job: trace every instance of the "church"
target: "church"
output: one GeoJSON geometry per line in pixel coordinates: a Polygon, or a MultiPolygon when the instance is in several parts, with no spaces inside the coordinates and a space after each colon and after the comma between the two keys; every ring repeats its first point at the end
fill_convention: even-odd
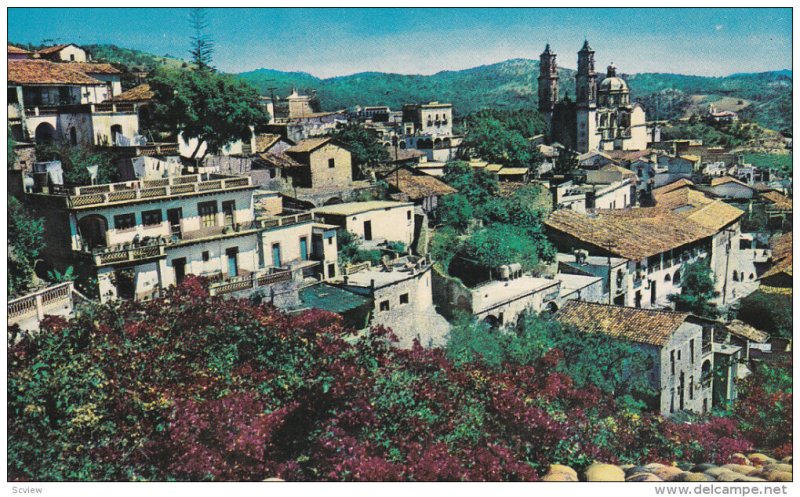
{"type": "Polygon", "coordinates": [[[550,128],[550,141],[560,143],[581,153],[596,150],[645,150],[648,142],[645,111],[639,103],[630,104],[630,88],[625,80],[616,75],[616,67],[612,64],[608,66],[606,76],[598,83],[598,76],[595,70],[594,52],[586,40],[578,55],[578,67],[576,75],[576,97],[574,102],[566,98],[559,101],[559,93],[556,55],[548,43],[540,58],[540,74],[538,78],[538,105],[550,128]]]}

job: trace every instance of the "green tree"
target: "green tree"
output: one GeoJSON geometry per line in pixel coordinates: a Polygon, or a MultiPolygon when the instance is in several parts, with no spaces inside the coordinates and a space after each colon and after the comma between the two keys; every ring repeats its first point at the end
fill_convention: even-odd
{"type": "Polygon", "coordinates": [[[7,288],[10,296],[17,296],[26,292],[33,286],[35,277],[34,266],[39,255],[44,246],[44,230],[42,220],[31,216],[17,199],[9,196],[7,207],[8,231],[8,281],[7,288]]]}
{"type": "Polygon", "coordinates": [[[199,71],[205,71],[213,70],[212,63],[214,48],[214,43],[212,38],[206,32],[208,25],[206,17],[206,10],[201,8],[193,8],[190,12],[189,22],[194,33],[191,39],[191,46],[190,53],[195,64],[199,71]]]}
{"type": "Polygon", "coordinates": [[[475,213],[473,205],[469,200],[466,195],[458,193],[446,196],[442,198],[435,212],[439,223],[448,226],[462,230],[465,230],[473,219],[475,213]]]}
{"type": "Polygon", "coordinates": [[[517,226],[502,224],[493,224],[475,231],[462,245],[461,255],[466,259],[470,259],[487,268],[495,268],[499,266],[514,263],[520,263],[526,269],[531,269],[537,265],[544,259],[549,259],[553,256],[552,247],[543,234],[532,233],[529,229],[517,226]]]}
{"type": "Polygon", "coordinates": [[[556,174],[564,175],[569,174],[578,168],[578,158],[577,160],[578,153],[571,149],[565,148],[560,150],[554,165],[553,172],[556,174]]]}
{"type": "Polygon", "coordinates": [[[788,338],[792,338],[793,311],[791,295],[772,294],[766,293],[761,290],[757,290],[740,301],[737,315],[738,319],[768,333],[773,336],[788,338]]]}
{"type": "Polygon", "coordinates": [[[357,174],[364,178],[368,168],[373,168],[382,164],[389,160],[390,156],[386,149],[380,143],[375,135],[369,132],[361,126],[351,123],[339,129],[334,133],[334,137],[343,143],[352,155],[353,165],[357,174]]]}
{"type": "Polygon", "coordinates": [[[493,197],[497,195],[499,191],[499,184],[496,177],[487,171],[473,168],[469,163],[462,161],[452,161],[445,164],[443,180],[462,194],[476,207],[483,205],[493,197]]]}
{"type": "Polygon", "coordinates": [[[10,126],[6,128],[8,129],[7,138],[7,169],[13,169],[14,166],[17,160],[17,154],[15,149],[16,145],[16,142],[13,138],[12,132],[10,126]]]}
{"type": "Polygon", "coordinates": [[[117,160],[115,153],[84,146],[52,145],[46,145],[37,148],[37,157],[48,160],[56,160],[61,161],[65,183],[72,185],[91,185],[91,175],[87,167],[97,166],[96,184],[119,182],[121,178],[116,164],[117,160]]]}
{"type": "Polygon", "coordinates": [[[516,167],[525,167],[534,170],[542,161],[542,156],[522,134],[509,128],[497,119],[490,118],[472,123],[461,145],[461,153],[465,156],[476,156],[490,162],[516,167]]]}
{"type": "Polygon", "coordinates": [[[203,142],[207,145],[207,152],[216,153],[226,145],[237,140],[248,140],[252,136],[251,127],[268,122],[268,115],[262,108],[257,91],[246,83],[230,75],[223,75],[208,71],[178,70],[163,69],[159,71],[148,81],[154,94],[150,115],[144,126],[151,131],[168,133],[175,137],[181,132],[185,140],[197,138],[198,144],[190,157],[195,158],[203,142]]]}
{"type": "Polygon", "coordinates": [[[697,261],[683,266],[682,283],[682,290],[680,294],[672,294],[667,297],[676,304],[676,310],[690,312],[698,316],[715,319],[719,314],[716,304],[711,301],[720,295],[715,289],[713,274],[708,264],[703,261],[697,261]]]}

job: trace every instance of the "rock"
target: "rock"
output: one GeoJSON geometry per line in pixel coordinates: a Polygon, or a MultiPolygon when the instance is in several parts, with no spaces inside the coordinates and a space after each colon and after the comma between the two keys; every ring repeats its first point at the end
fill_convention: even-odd
{"type": "Polygon", "coordinates": [[[677,467],[686,472],[687,471],[689,471],[693,466],[693,464],[684,462],[678,462],[677,465],[677,467]]]}
{"type": "Polygon", "coordinates": [[[715,479],[701,472],[685,472],[678,476],[671,481],[680,482],[698,482],[713,481],[715,479]]]}
{"type": "Polygon", "coordinates": [[[704,471],[703,470],[704,474],[716,479],[719,475],[725,472],[730,472],[730,470],[720,467],[712,466],[714,467],[709,468],[704,471]]]}
{"type": "Polygon", "coordinates": [[[625,472],[619,467],[611,464],[595,463],[586,468],[585,475],[587,481],[614,481],[621,482],[625,481],[625,472]]]}
{"type": "Polygon", "coordinates": [[[664,466],[664,467],[653,470],[653,473],[660,478],[665,481],[674,481],[672,480],[683,473],[683,471],[677,467],[669,466],[664,466]]]}
{"type": "Polygon", "coordinates": [[[774,482],[788,482],[792,481],[792,472],[776,471],[768,471],[762,475],[767,481],[774,482]]]}
{"type": "Polygon", "coordinates": [[[792,456],[786,456],[781,460],[783,463],[792,464],[792,456]]]}
{"type": "Polygon", "coordinates": [[[689,471],[697,473],[703,473],[707,471],[709,469],[717,467],[716,465],[707,463],[702,463],[697,465],[696,465],[689,471]]]}
{"type": "Polygon", "coordinates": [[[550,481],[554,482],[559,481],[575,482],[579,481],[577,472],[572,468],[568,466],[556,464],[552,464],[549,468],[548,472],[542,479],[542,481],[550,481]]]}
{"type": "Polygon", "coordinates": [[[762,478],[760,478],[752,476],[746,476],[742,475],[735,481],[742,482],[761,482],[766,481],[762,478]]]}
{"type": "Polygon", "coordinates": [[[575,482],[579,481],[577,477],[565,472],[549,472],[544,476],[543,476],[541,481],[552,482],[575,482]]]}
{"type": "Polygon", "coordinates": [[[774,463],[764,466],[764,470],[775,471],[779,471],[792,473],[792,465],[784,463],[774,463]]]}
{"type": "Polygon", "coordinates": [[[757,466],[762,466],[768,464],[777,462],[776,460],[764,454],[760,453],[753,453],[747,456],[751,463],[757,466]]]}
{"type": "Polygon", "coordinates": [[[658,463],[651,463],[644,466],[644,467],[651,471],[653,471],[660,468],[666,467],[666,465],[658,463]]]}
{"type": "Polygon", "coordinates": [[[654,474],[650,473],[639,473],[626,478],[625,481],[632,482],[663,482],[663,480],[654,474]]]}
{"type": "Polygon", "coordinates": [[[270,477],[263,480],[265,482],[284,482],[285,480],[275,477],[270,477]]]}
{"type": "Polygon", "coordinates": [[[720,468],[721,470],[716,477],[717,481],[722,482],[731,482],[738,481],[738,479],[745,476],[739,473],[732,471],[728,469],[720,468]]]}
{"type": "Polygon", "coordinates": [[[575,477],[577,482],[578,476],[577,472],[571,467],[565,465],[555,464],[550,464],[548,472],[551,473],[563,473],[568,474],[575,477]]]}
{"type": "Polygon", "coordinates": [[[722,468],[730,470],[746,476],[750,475],[758,471],[758,469],[752,466],[743,465],[735,464],[727,464],[722,466],[722,468]]]}
{"type": "Polygon", "coordinates": [[[641,466],[633,466],[627,469],[624,468],[626,477],[629,477],[636,474],[648,473],[652,473],[651,470],[645,467],[641,466]]]}

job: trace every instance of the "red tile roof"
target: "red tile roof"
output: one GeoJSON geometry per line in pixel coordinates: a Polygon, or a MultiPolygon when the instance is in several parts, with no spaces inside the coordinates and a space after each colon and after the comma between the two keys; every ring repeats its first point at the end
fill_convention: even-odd
{"type": "Polygon", "coordinates": [[[8,83],[23,85],[104,85],[104,83],[80,71],[70,68],[70,64],[62,64],[41,60],[8,60],[8,83]]]}
{"type": "Polygon", "coordinates": [[[31,52],[15,46],[13,46],[9,44],[8,47],[7,53],[12,54],[18,54],[22,55],[31,54],[31,52]]]}
{"type": "Polygon", "coordinates": [[[115,101],[140,102],[152,100],[154,94],[149,85],[145,83],[123,92],[112,99],[115,101]]]}
{"type": "Polygon", "coordinates": [[[66,47],[72,45],[70,44],[61,44],[43,48],[37,51],[37,53],[42,54],[46,54],[46,55],[58,52],[59,51],[66,47]]]}
{"type": "Polygon", "coordinates": [[[123,74],[120,70],[107,63],[77,62],[70,62],[65,64],[70,68],[77,70],[87,75],[98,74],[104,74],[108,75],[119,74],[123,74]]]}
{"type": "Polygon", "coordinates": [[[686,320],[691,315],[688,313],[646,309],[609,305],[573,300],[566,302],[556,315],[558,321],[575,326],[582,332],[591,333],[602,333],[616,339],[626,340],[650,345],[663,346],[669,341],[670,337],[686,320]]]}

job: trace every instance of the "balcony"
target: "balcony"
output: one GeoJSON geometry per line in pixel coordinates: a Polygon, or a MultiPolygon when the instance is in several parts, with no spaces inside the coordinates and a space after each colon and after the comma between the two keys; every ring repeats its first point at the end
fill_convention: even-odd
{"type": "MultiPolygon", "coordinates": [[[[189,175],[153,180],[142,180],[100,185],[69,188],[59,185],[52,187],[46,195],[52,197],[62,197],[67,208],[80,208],[101,206],[141,200],[164,198],[172,198],[178,195],[187,195],[231,190],[252,187],[252,181],[250,177],[239,177],[233,176],[221,177],[217,176],[203,180],[201,175],[189,175]]],[[[39,194],[31,194],[34,198],[39,194]]]]}
{"type": "Polygon", "coordinates": [[[64,306],[72,309],[72,300],[73,282],[70,281],[56,285],[47,288],[10,301],[7,306],[8,314],[8,324],[12,325],[35,316],[39,321],[43,318],[47,311],[64,306]]]}
{"type": "Polygon", "coordinates": [[[304,213],[285,216],[279,216],[259,219],[257,222],[257,226],[263,229],[268,229],[299,224],[304,222],[313,221],[312,213],[308,212],[304,213]]]}
{"type": "Polygon", "coordinates": [[[250,289],[254,289],[292,280],[292,272],[287,269],[274,269],[270,272],[265,272],[251,273],[244,275],[233,277],[229,279],[218,281],[219,275],[217,278],[211,277],[212,282],[209,288],[210,295],[217,296],[246,290],[250,289]]]}
{"type": "Polygon", "coordinates": [[[165,256],[165,249],[166,243],[162,240],[156,239],[153,243],[142,245],[126,244],[112,248],[100,249],[95,249],[89,254],[97,267],[122,263],[135,262],[141,262],[149,260],[154,260],[165,256]]]}

